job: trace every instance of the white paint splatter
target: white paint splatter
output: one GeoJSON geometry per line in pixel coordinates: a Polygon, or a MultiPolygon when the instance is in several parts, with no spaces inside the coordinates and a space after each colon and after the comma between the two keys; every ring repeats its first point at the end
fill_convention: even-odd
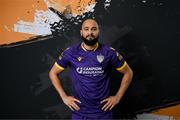
{"type": "Polygon", "coordinates": [[[92,4],[86,7],[85,9],[85,13],[88,12],[94,12],[94,8],[97,2],[94,4],[92,4]]]}
{"type": "MultiPolygon", "coordinates": [[[[37,10],[35,11],[34,22],[28,22],[21,20],[20,20],[15,24],[14,25],[13,31],[16,32],[26,33],[36,35],[48,35],[52,34],[51,29],[52,31],[51,26],[50,24],[54,24],[56,22],[60,24],[59,25],[57,28],[57,30],[64,30],[65,27],[66,29],[66,25],[62,23],[64,22],[59,23],[60,21],[63,21],[63,19],[55,13],[50,10],[45,11],[41,10],[37,10]]],[[[80,16],[76,14],[65,14],[64,16],[68,19],[74,18],[78,21],[74,21],[74,24],[78,24],[83,21],[81,19],[85,17],[85,15],[84,13],[90,13],[90,14],[94,12],[95,11],[95,7],[97,3],[96,1],[94,4],[91,4],[86,7],[85,8],[85,9],[82,15],[79,15],[82,17],[78,17],[80,16]]],[[[49,7],[55,8],[57,7],[56,3],[49,3],[49,1],[48,0],[44,0],[48,8],[49,7]]],[[[110,6],[110,4],[111,0],[106,0],[104,4],[104,7],[105,9],[110,6]]]]}
{"type": "MultiPolygon", "coordinates": [[[[47,6],[47,7],[51,7],[56,9],[58,6],[57,4],[52,2],[53,1],[49,2],[49,0],[44,0],[44,1],[47,6]]],[[[65,7],[64,8],[65,10],[65,7]]]]}
{"type": "Polygon", "coordinates": [[[106,10],[110,5],[111,0],[105,0],[104,7],[106,10]]]}
{"type": "MultiPolygon", "coordinates": [[[[26,33],[30,34],[39,35],[47,35],[52,34],[51,29],[50,23],[51,24],[55,22],[60,22],[58,21],[62,20],[59,16],[50,10],[44,11],[40,10],[36,10],[34,20],[34,22],[28,22],[21,20],[20,20],[15,24],[14,25],[13,31],[16,32],[26,33]]],[[[94,8],[96,4],[97,3],[89,5],[85,9],[85,13],[88,12],[94,12],[94,8]]],[[[75,14],[72,16],[72,13],[71,16],[65,16],[68,17],[70,19],[71,17],[76,17],[77,15],[75,14]]],[[[48,3],[48,1],[44,0],[47,2],[48,6],[54,7],[53,5],[48,3]]],[[[60,27],[59,25],[60,30],[63,26],[64,27],[63,23],[60,27]]],[[[78,24],[76,21],[74,24],[78,24]]],[[[77,20],[79,19],[77,18],[76,18],[77,20]]],[[[79,22],[81,22],[80,20],[79,22]]]]}
{"type": "Polygon", "coordinates": [[[34,20],[34,22],[28,22],[21,20],[20,20],[15,24],[14,25],[14,32],[19,32],[31,34],[38,35],[47,35],[52,34],[51,31],[50,27],[52,27],[49,25],[55,22],[59,22],[60,19],[56,14],[49,10],[48,11],[36,10],[34,20]]]}

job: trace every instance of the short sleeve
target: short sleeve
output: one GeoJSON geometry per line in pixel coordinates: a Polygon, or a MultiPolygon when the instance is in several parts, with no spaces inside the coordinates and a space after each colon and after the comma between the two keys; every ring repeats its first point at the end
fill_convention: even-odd
{"type": "Polygon", "coordinates": [[[67,67],[69,64],[69,58],[70,60],[69,55],[69,51],[67,49],[63,52],[62,52],[58,59],[55,63],[56,66],[61,69],[67,68],[67,67]]]}
{"type": "Polygon", "coordinates": [[[121,54],[120,54],[115,50],[113,48],[112,53],[112,59],[111,60],[112,66],[118,70],[122,70],[126,65],[127,64],[125,60],[124,59],[121,54]]]}

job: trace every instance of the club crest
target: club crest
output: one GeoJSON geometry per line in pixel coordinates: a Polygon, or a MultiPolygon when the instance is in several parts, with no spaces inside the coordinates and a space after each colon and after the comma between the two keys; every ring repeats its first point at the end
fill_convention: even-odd
{"type": "Polygon", "coordinates": [[[104,59],[104,56],[100,54],[101,55],[97,55],[97,61],[100,63],[102,63],[104,59]]]}

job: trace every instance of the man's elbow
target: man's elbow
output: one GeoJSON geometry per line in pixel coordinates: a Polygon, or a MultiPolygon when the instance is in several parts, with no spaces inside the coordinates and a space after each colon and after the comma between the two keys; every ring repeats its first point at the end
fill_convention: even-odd
{"type": "Polygon", "coordinates": [[[124,75],[128,77],[127,82],[131,82],[133,77],[133,72],[131,68],[129,66],[128,69],[126,71],[124,75]]]}
{"type": "Polygon", "coordinates": [[[128,72],[128,78],[129,76],[128,83],[132,83],[131,82],[133,78],[133,72],[131,68],[130,68],[128,72]]]}
{"type": "Polygon", "coordinates": [[[131,80],[133,77],[133,73],[132,69],[129,70],[129,75],[131,76],[131,80]]]}
{"type": "Polygon", "coordinates": [[[52,69],[49,71],[49,77],[52,81],[53,76],[57,75],[56,74],[52,69]]]}
{"type": "Polygon", "coordinates": [[[52,70],[50,70],[48,75],[49,75],[50,80],[52,76],[52,70]]]}

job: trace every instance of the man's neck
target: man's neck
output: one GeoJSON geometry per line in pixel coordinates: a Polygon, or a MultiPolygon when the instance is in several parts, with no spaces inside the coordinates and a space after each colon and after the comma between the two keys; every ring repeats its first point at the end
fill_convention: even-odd
{"type": "Polygon", "coordinates": [[[93,46],[89,46],[87,45],[83,42],[82,44],[85,49],[88,50],[93,50],[97,48],[98,44],[98,42],[94,45],[93,46]]]}

